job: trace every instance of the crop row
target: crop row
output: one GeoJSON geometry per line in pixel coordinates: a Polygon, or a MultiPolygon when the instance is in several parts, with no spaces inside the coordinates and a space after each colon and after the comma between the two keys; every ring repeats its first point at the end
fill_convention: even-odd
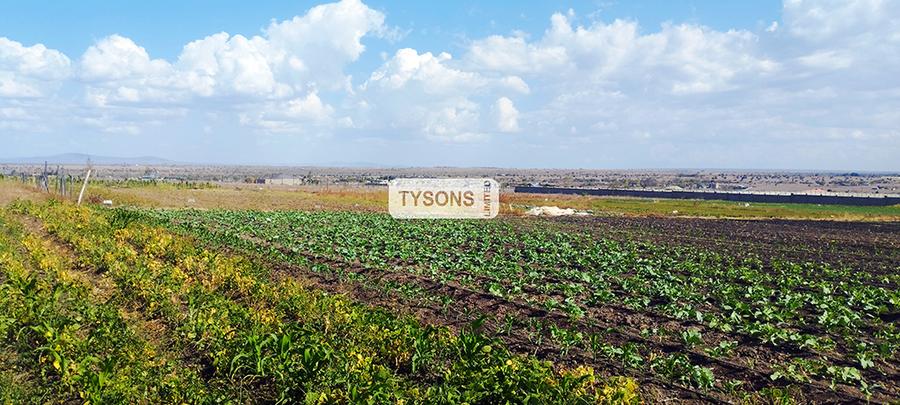
{"type": "Polygon", "coordinates": [[[203,385],[196,370],[187,368],[154,343],[144,338],[136,327],[124,318],[116,305],[94,294],[92,286],[72,270],[73,264],[53,250],[48,242],[28,232],[6,213],[0,212],[0,334],[3,338],[0,347],[3,357],[0,401],[7,403],[45,402],[63,402],[75,397],[89,403],[164,402],[182,402],[190,398],[206,398],[209,393],[203,385]]]}
{"type": "MultiPolygon", "coordinates": [[[[538,228],[521,230],[503,221],[398,221],[381,214],[338,212],[315,212],[195,211],[150,211],[155,218],[193,231],[198,237],[259,252],[262,256],[275,257],[318,271],[334,271],[317,259],[335,260],[381,271],[403,272],[445,283],[455,283],[501,298],[522,301],[539,308],[567,313],[572,319],[593,323],[603,307],[670,320],[685,327],[668,339],[701,357],[725,357],[765,371],[771,379],[797,382],[822,381],[831,386],[847,385],[864,391],[896,395],[897,350],[900,345],[900,332],[892,318],[900,309],[896,275],[871,274],[833,263],[801,263],[745,257],[739,259],[699,249],[665,247],[644,243],[611,241],[575,232],[562,232],[538,228]],[[740,341],[773,353],[784,365],[757,367],[741,357],[740,341]]],[[[565,345],[590,347],[590,334],[576,329],[554,333],[565,345]]],[[[700,375],[684,378],[701,387],[708,378],[700,368],[700,375]]],[[[720,386],[733,384],[722,380],[720,386]]]]}
{"type": "MultiPolygon", "coordinates": [[[[81,264],[109,277],[124,300],[140,310],[143,317],[162,321],[175,346],[194,355],[194,360],[203,367],[206,386],[222,400],[255,401],[305,401],[311,403],[356,402],[406,402],[421,403],[502,402],[506,401],[591,403],[634,401],[636,387],[631,379],[600,379],[590,367],[554,368],[552,364],[529,357],[511,354],[502,344],[473,332],[452,333],[445,328],[422,326],[417,321],[305,287],[293,279],[276,277],[270,270],[245,259],[198,247],[190,240],[156,226],[147,225],[128,212],[120,211],[104,217],[88,209],[57,203],[39,205],[18,202],[13,210],[39,219],[48,231],[72,248],[81,264]]],[[[203,402],[207,397],[196,397],[190,401],[203,402]]]]}

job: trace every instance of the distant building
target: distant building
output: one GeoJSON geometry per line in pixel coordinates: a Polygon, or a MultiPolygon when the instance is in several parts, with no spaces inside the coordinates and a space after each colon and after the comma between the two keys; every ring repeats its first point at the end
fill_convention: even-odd
{"type": "Polygon", "coordinates": [[[149,169],[144,172],[144,174],[139,178],[143,181],[155,181],[160,179],[159,171],[155,169],[149,169]]]}
{"type": "Polygon", "coordinates": [[[300,185],[304,184],[303,179],[297,178],[265,178],[265,184],[270,185],[300,185]]]}
{"type": "Polygon", "coordinates": [[[720,183],[716,182],[714,189],[719,190],[727,191],[731,191],[748,190],[750,187],[744,184],[738,184],[720,183]]]}

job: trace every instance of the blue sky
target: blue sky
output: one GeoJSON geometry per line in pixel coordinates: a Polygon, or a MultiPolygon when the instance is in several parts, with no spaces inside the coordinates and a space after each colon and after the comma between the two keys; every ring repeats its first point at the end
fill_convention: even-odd
{"type": "Polygon", "coordinates": [[[0,158],[73,152],[126,156],[153,155],[189,162],[296,164],[367,162],[389,165],[627,168],[734,168],[900,170],[900,79],[888,72],[900,69],[900,5],[895,1],[665,1],[403,2],[346,0],[339,3],[203,1],[108,2],[9,1],[0,6],[0,135],[5,146],[0,158]]]}
{"type": "MultiPolygon", "coordinates": [[[[273,19],[280,20],[300,15],[321,2],[309,1],[270,1],[262,2],[197,0],[193,1],[112,2],[108,0],[68,1],[64,2],[44,0],[22,1],[13,0],[4,2],[0,19],[3,35],[25,43],[41,43],[70,55],[78,55],[98,40],[112,33],[117,33],[132,39],[155,57],[175,59],[185,43],[219,31],[248,35],[256,34],[273,19]]],[[[536,35],[546,30],[549,15],[571,9],[584,14],[596,13],[605,20],[624,19],[638,20],[648,31],[655,31],[665,21],[699,23],[721,30],[733,28],[755,30],[779,19],[781,12],[781,2],[768,0],[736,2],[672,0],[651,1],[456,1],[452,2],[390,1],[368,1],[367,5],[384,13],[390,24],[413,32],[395,44],[433,52],[458,51],[464,47],[464,39],[520,30],[536,35]]],[[[390,51],[391,46],[380,41],[366,40],[376,57],[380,50],[390,51]]]]}

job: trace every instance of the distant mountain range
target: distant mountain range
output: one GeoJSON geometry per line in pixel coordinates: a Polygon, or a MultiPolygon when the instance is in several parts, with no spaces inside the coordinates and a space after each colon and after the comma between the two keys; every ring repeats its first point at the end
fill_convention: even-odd
{"type": "Polygon", "coordinates": [[[92,164],[101,165],[170,165],[180,163],[174,161],[152,156],[126,157],[119,157],[92,155],[77,153],[56,154],[58,155],[32,157],[12,158],[0,158],[0,163],[17,164],[42,164],[45,162],[52,165],[57,164],[86,164],[89,158],[92,164]]]}
{"type": "Polygon", "coordinates": [[[330,161],[320,165],[312,165],[316,166],[338,168],[393,168],[404,167],[402,166],[392,166],[378,163],[362,161],[330,161]]]}

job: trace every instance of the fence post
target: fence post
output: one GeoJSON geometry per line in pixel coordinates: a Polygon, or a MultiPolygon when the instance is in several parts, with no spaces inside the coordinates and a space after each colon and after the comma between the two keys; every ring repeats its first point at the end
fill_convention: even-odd
{"type": "Polygon", "coordinates": [[[89,180],[89,178],[91,174],[91,169],[88,169],[81,189],[78,197],[77,204],[78,205],[80,205],[82,201],[83,195],[89,180]]]}

